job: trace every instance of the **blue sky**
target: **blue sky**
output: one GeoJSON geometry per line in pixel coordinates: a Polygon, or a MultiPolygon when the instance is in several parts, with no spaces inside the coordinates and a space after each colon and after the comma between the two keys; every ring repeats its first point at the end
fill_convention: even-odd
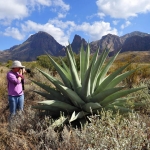
{"type": "Polygon", "coordinates": [[[128,33],[135,31],[139,31],[147,33],[150,33],[150,1],[148,0],[91,0],[1,0],[0,3],[0,50],[10,49],[9,48],[15,45],[21,44],[30,37],[30,35],[37,33],[39,31],[44,31],[50,34],[59,43],[65,46],[68,45],[68,40],[71,43],[76,33],[84,39],[89,42],[94,41],[101,39],[103,35],[110,34],[121,36],[128,33]]]}

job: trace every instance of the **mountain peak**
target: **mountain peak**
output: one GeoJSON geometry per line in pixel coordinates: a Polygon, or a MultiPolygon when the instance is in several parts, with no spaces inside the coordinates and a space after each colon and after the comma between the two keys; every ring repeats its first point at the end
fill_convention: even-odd
{"type": "Polygon", "coordinates": [[[71,45],[72,48],[75,53],[78,53],[80,50],[81,45],[83,44],[84,49],[85,48],[87,44],[87,43],[84,38],[80,38],[82,37],[78,35],[75,35],[73,41],[71,45]]]}
{"type": "Polygon", "coordinates": [[[39,56],[45,54],[45,50],[48,54],[55,56],[63,56],[65,55],[64,46],[60,45],[51,35],[45,32],[41,31],[39,31],[39,32],[30,36],[26,41],[19,45],[11,47],[8,51],[9,51],[10,55],[5,57],[0,58],[5,61],[6,59],[9,60],[9,59],[12,60],[18,59],[18,57],[19,57],[21,61],[29,61],[36,60],[37,56],[39,56]]]}

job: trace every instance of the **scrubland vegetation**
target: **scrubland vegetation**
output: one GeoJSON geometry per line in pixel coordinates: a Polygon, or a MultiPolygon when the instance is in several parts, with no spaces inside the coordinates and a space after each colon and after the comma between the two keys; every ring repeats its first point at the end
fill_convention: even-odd
{"type": "MultiPolygon", "coordinates": [[[[0,65],[0,86],[1,84],[0,93],[0,114],[1,112],[0,121],[0,150],[69,150],[150,150],[150,96],[149,92],[150,84],[150,64],[136,61],[131,63],[126,69],[125,71],[130,70],[137,68],[137,70],[132,74],[120,83],[125,86],[129,89],[143,86],[147,87],[134,93],[127,95],[127,97],[135,96],[135,99],[129,99],[126,104],[133,110],[133,112],[125,113],[120,113],[118,112],[114,113],[110,110],[102,109],[97,115],[93,114],[87,118],[91,121],[80,128],[71,127],[71,125],[67,125],[62,128],[56,129],[53,125],[54,120],[49,115],[45,114],[44,115],[38,110],[31,108],[45,98],[33,92],[35,89],[42,92],[44,90],[31,81],[32,80],[43,83],[47,83],[53,88],[53,84],[47,82],[47,79],[42,76],[36,69],[37,67],[43,70],[47,73],[51,75],[60,80],[61,80],[55,69],[52,64],[45,61],[45,64],[42,64],[43,60],[46,60],[46,56],[40,56],[36,62],[23,62],[23,64],[32,70],[32,74],[25,74],[26,81],[25,88],[25,105],[24,111],[22,115],[18,114],[14,119],[13,123],[10,124],[8,121],[8,117],[9,113],[7,97],[7,89],[6,74],[12,61],[0,65]],[[137,101],[135,106],[133,101],[137,101]]],[[[108,73],[109,75],[117,69],[129,62],[128,58],[124,61],[115,61],[111,67],[108,73]]],[[[59,60],[54,58],[54,60],[60,64],[59,60]]],[[[76,60],[80,61],[79,60],[78,56],[76,56],[76,60]]]]}

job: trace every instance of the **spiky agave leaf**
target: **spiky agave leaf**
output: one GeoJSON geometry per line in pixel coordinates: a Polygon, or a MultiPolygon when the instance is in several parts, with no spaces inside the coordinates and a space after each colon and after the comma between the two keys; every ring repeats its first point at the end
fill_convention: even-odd
{"type": "Polygon", "coordinates": [[[67,56],[70,68],[70,69],[72,80],[73,85],[72,85],[74,90],[78,93],[79,93],[79,89],[81,88],[81,83],[79,78],[78,73],[76,66],[76,65],[73,60],[74,60],[72,57],[71,53],[67,48],[67,56]]]}
{"type": "Polygon", "coordinates": [[[85,112],[84,111],[76,112],[74,111],[72,114],[70,119],[69,122],[72,122],[76,120],[76,119],[80,119],[84,117],[89,114],[91,113],[85,112]]]}
{"type": "Polygon", "coordinates": [[[106,62],[106,64],[100,72],[100,73],[97,80],[96,87],[98,87],[105,78],[106,75],[108,71],[112,65],[116,58],[120,52],[119,50],[117,54],[116,52],[116,55],[115,55],[111,58],[110,59],[108,62],[107,64],[106,62]]]}
{"type": "Polygon", "coordinates": [[[126,66],[121,67],[109,75],[108,74],[107,79],[106,77],[104,81],[103,79],[103,81],[97,88],[94,93],[94,95],[102,91],[107,88],[107,86],[111,83],[109,82],[113,82],[114,79],[121,73],[122,73],[122,72],[129,64],[124,65],[126,66]]]}
{"type": "Polygon", "coordinates": [[[71,82],[72,82],[70,77],[70,73],[68,72],[57,63],[55,62],[51,56],[47,54],[51,62],[54,66],[60,76],[62,80],[65,85],[66,86],[70,88],[71,88],[71,82]]]}
{"type": "Polygon", "coordinates": [[[70,112],[77,111],[81,110],[80,109],[65,102],[62,102],[58,100],[47,100],[39,102],[40,105],[45,105],[43,106],[48,105],[50,109],[55,108],[53,107],[58,108],[59,108],[59,109],[69,113],[70,112]]]}
{"type": "Polygon", "coordinates": [[[86,69],[85,64],[86,66],[85,62],[86,64],[85,59],[85,52],[83,47],[83,43],[81,46],[80,53],[80,76],[81,84],[82,84],[84,79],[85,73],[85,67],[86,69]]]}
{"type": "Polygon", "coordinates": [[[134,111],[129,108],[115,105],[109,105],[104,108],[107,110],[113,110],[114,112],[118,112],[119,111],[121,113],[125,113],[132,112],[134,111]]]}
{"type": "Polygon", "coordinates": [[[92,68],[91,77],[91,93],[93,93],[95,89],[98,77],[101,71],[101,67],[102,68],[107,57],[108,56],[109,50],[107,50],[107,47],[102,53],[95,63],[92,68]]]}
{"type": "Polygon", "coordinates": [[[104,100],[99,103],[104,107],[111,104],[112,103],[117,99],[121,97],[125,96],[129,94],[140,90],[144,88],[143,87],[139,87],[139,88],[128,89],[119,91],[106,97],[107,98],[103,99],[104,100]]]}
{"type": "MultiPolygon", "coordinates": [[[[118,86],[119,83],[134,72],[136,70],[126,71],[128,72],[123,72],[129,64],[119,68],[115,71],[107,76],[106,75],[109,69],[113,63],[119,53],[119,52],[106,63],[105,62],[108,57],[109,51],[106,46],[106,48],[98,58],[99,48],[93,56],[90,61],[90,49],[89,44],[85,52],[82,46],[80,52],[80,71],[79,75],[72,49],[66,49],[67,57],[69,64],[69,68],[62,59],[63,68],[54,61],[54,60],[49,57],[52,63],[57,69],[58,72],[65,82],[63,83],[51,76],[41,70],[38,70],[52,83],[53,83],[60,93],[59,94],[63,97],[67,99],[67,101],[61,101],[60,105],[64,105],[63,107],[59,105],[59,107],[54,106],[54,102],[53,105],[50,100],[41,103],[41,109],[52,109],[56,108],[57,112],[64,111],[65,113],[68,106],[69,115],[72,114],[70,120],[68,121],[72,123],[77,120],[86,120],[86,116],[92,113],[96,113],[104,108],[109,109],[116,111],[118,110],[124,112],[131,110],[124,105],[122,105],[126,102],[125,97],[129,94],[137,91],[143,89],[143,87],[132,89],[127,89],[123,87],[118,86]],[[69,87],[66,83],[70,83],[69,87]],[[65,110],[62,108],[65,107],[65,110]]],[[[57,105],[60,101],[55,95],[55,100],[54,98],[52,102],[57,101],[57,105]]],[[[48,88],[41,84],[44,90],[48,88]]],[[[40,104],[34,108],[40,109],[40,104]]],[[[45,95],[45,93],[42,94],[45,95]]]]}
{"type": "Polygon", "coordinates": [[[61,92],[53,88],[48,85],[46,85],[43,83],[37,82],[33,80],[31,80],[31,81],[43,89],[47,92],[47,94],[43,92],[39,92],[35,90],[34,91],[42,96],[46,97],[44,96],[48,97],[46,96],[51,97],[53,97],[54,100],[55,98],[60,100],[64,101],[64,99],[63,95],[60,93],[61,92]],[[44,95],[41,94],[44,93],[44,95]]]}

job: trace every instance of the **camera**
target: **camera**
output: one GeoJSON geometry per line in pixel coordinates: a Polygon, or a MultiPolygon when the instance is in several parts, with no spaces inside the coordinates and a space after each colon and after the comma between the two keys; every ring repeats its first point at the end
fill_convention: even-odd
{"type": "Polygon", "coordinates": [[[27,68],[19,68],[21,69],[25,69],[25,73],[26,72],[30,74],[31,73],[31,69],[27,68]]]}
{"type": "Polygon", "coordinates": [[[31,69],[27,68],[25,68],[25,70],[27,73],[31,73],[31,69]]]}

